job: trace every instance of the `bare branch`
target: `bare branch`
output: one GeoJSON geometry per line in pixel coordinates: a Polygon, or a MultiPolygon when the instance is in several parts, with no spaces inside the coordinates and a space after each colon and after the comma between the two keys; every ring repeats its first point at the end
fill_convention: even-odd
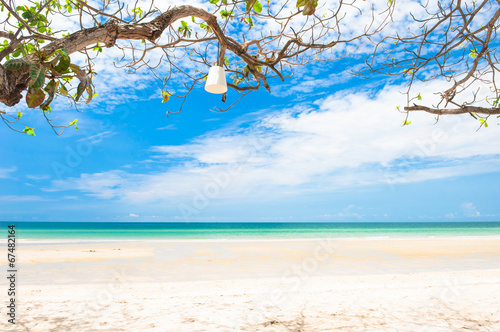
{"type": "Polygon", "coordinates": [[[494,107],[496,108],[488,108],[472,106],[465,106],[460,108],[452,109],[438,109],[430,108],[425,106],[417,105],[412,106],[408,106],[404,107],[404,111],[424,111],[432,114],[441,115],[454,115],[470,113],[475,113],[492,115],[495,114],[500,114],[500,108],[494,107]]]}

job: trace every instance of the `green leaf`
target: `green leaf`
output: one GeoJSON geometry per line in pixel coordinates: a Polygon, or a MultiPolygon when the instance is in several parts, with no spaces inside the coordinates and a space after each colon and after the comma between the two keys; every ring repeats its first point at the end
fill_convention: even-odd
{"type": "Polygon", "coordinates": [[[64,84],[61,83],[59,87],[59,93],[62,95],[66,96],[68,95],[68,91],[64,85],[64,84]]]}
{"type": "Polygon", "coordinates": [[[31,12],[27,11],[25,11],[22,15],[22,17],[26,19],[27,20],[28,20],[33,16],[31,12]]]}
{"type": "Polygon", "coordinates": [[[249,31],[254,25],[254,23],[252,17],[248,16],[250,17],[246,18],[245,23],[246,21],[249,25],[249,31]]]}
{"type": "Polygon", "coordinates": [[[419,92],[417,96],[416,95],[417,100],[422,100],[421,94],[419,92]]]}
{"type": "Polygon", "coordinates": [[[403,125],[410,125],[411,123],[411,121],[409,121],[405,120],[403,123],[403,125]]]}
{"type": "Polygon", "coordinates": [[[21,118],[23,115],[24,114],[20,111],[19,110],[17,114],[18,118],[21,118]]]}
{"type": "Polygon", "coordinates": [[[58,73],[62,74],[67,72],[70,65],[70,61],[71,61],[69,56],[65,56],[67,57],[62,57],[59,61],[59,62],[54,68],[58,73]]]}
{"type": "Polygon", "coordinates": [[[66,53],[63,49],[57,49],[57,50],[53,52],[53,53],[46,57],[45,58],[43,62],[49,63],[59,59],[62,58],[68,59],[68,55],[66,53]]]}
{"type": "Polygon", "coordinates": [[[309,1],[307,0],[297,0],[296,7],[299,8],[305,6],[305,4],[309,1]]]}
{"type": "Polygon", "coordinates": [[[143,11],[141,7],[137,7],[137,8],[132,9],[132,11],[135,15],[140,17],[141,19],[143,15],[143,11]]]}
{"type": "Polygon", "coordinates": [[[40,107],[42,110],[47,110],[55,95],[55,92],[59,84],[59,81],[57,81],[51,80],[46,86],[44,90],[49,94],[49,96],[46,101],[42,104],[41,103],[40,107]]]}
{"type": "Polygon", "coordinates": [[[36,136],[34,130],[34,128],[31,128],[27,126],[26,127],[23,131],[28,135],[32,136],[36,136]]]}
{"type": "Polygon", "coordinates": [[[27,93],[26,96],[26,102],[29,108],[35,108],[39,106],[44,101],[45,97],[45,95],[42,89],[36,89],[30,88],[27,93]]]}
{"type": "Polygon", "coordinates": [[[246,11],[249,12],[250,12],[250,11],[253,7],[254,3],[258,0],[248,0],[245,2],[246,6],[246,11]]]}
{"type": "Polygon", "coordinates": [[[181,24],[183,28],[187,29],[188,27],[188,23],[184,21],[181,21],[181,24]]]}
{"type": "Polygon", "coordinates": [[[79,119],[76,119],[72,121],[68,124],[71,126],[76,124],[78,120],[79,119]]]}
{"type": "Polygon", "coordinates": [[[52,79],[46,85],[44,89],[45,92],[50,93],[52,92],[50,91],[54,91],[55,94],[55,89],[56,91],[59,85],[59,81],[54,81],[56,80],[52,79]]]}
{"type": "Polygon", "coordinates": [[[22,47],[21,49],[20,44],[17,48],[16,46],[16,49],[12,54],[13,57],[15,58],[20,56],[22,51],[22,47]]]}
{"type": "Polygon", "coordinates": [[[263,7],[261,3],[257,0],[254,4],[253,7],[253,11],[254,9],[255,13],[259,13],[262,12],[263,7]]]}
{"type": "Polygon", "coordinates": [[[70,64],[69,67],[73,73],[78,74],[81,72],[81,68],[78,66],[74,64],[70,64]]]}
{"type": "Polygon", "coordinates": [[[234,13],[233,11],[229,11],[229,12],[225,10],[221,10],[223,11],[220,11],[220,14],[222,18],[226,19],[231,18],[232,20],[232,16],[234,13]]]}
{"type": "Polygon", "coordinates": [[[79,80],[80,80],[80,84],[77,87],[77,92],[75,96],[75,101],[78,101],[83,94],[83,93],[91,83],[90,79],[89,78],[85,69],[80,70],[76,75],[79,80]]]}
{"type": "Polygon", "coordinates": [[[488,126],[486,119],[482,118],[479,118],[478,120],[481,124],[482,126],[483,124],[486,129],[488,126]]]}
{"type": "Polygon", "coordinates": [[[96,52],[102,53],[102,46],[101,48],[100,43],[97,43],[96,47],[93,48],[93,51],[98,51],[96,52]]]}
{"type": "Polygon", "coordinates": [[[22,59],[13,59],[6,62],[5,61],[4,68],[7,70],[12,71],[16,71],[20,69],[24,66],[31,66],[33,63],[30,61],[29,61],[22,59]]]}
{"type": "Polygon", "coordinates": [[[86,86],[82,83],[79,83],[78,87],[77,88],[77,93],[75,99],[75,101],[78,101],[81,97],[82,96],[84,91],[86,90],[86,86]]]}
{"type": "Polygon", "coordinates": [[[89,85],[86,89],[86,90],[88,94],[88,98],[86,104],[89,104],[91,101],[94,95],[92,90],[92,86],[89,85]]]}
{"type": "Polygon", "coordinates": [[[42,66],[38,67],[34,65],[33,64],[30,68],[30,77],[32,82],[31,87],[35,89],[38,89],[42,87],[44,83],[45,77],[45,73],[44,75],[45,68],[42,66]]]}
{"type": "Polygon", "coordinates": [[[208,1],[212,4],[216,4],[220,1],[218,0],[210,0],[208,1]]]}
{"type": "Polygon", "coordinates": [[[200,26],[200,28],[207,30],[208,32],[212,32],[212,28],[208,25],[204,23],[201,23],[200,26]]]}

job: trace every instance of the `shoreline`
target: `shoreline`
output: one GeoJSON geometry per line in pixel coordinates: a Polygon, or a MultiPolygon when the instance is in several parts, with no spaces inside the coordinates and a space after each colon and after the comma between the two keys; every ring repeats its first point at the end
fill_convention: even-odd
{"type": "MultiPolygon", "coordinates": [[[[329,259],[322,263],[328,273],[343,273],[336,270],[343,267],[345,271],[365,270],[369,272],[374,267],[384,266],[395,271],[410,270],[416,270],[448,267],[452,269],[487,267],[491,266],[500,268],[500,236],[449,236],[440,237],[387,238],[383,237],[345,238],[283,239],[221,239],[211,240],[205,239],[175,240],[171,239],[155,240],[131,240],[59,241],[37,241],[29,242],[17,241],[18,258],[19,264],[24,263],[26,268],[36,269],[38,264],[72,264],[81,263],[97,269],[98,262],[107,262],[112,265],[119,264],[129,266],[135,259],[139,260],[133,264],[146,265],[156,262],[149,270],[160,275],[165,268],[174,269],[168,272],[171,277],[182,275],[192,278],[180,271],[196,270],[205,275],[218,276],[221,270],[226,270],[238,276],[245,274],[236,266],[258,275],[256,271],[263,270],[271,274],[277,273],[278,269],[316,259],[316,255],[326,255],[329,259]]],[[[148,275],[142,271],[135,271],[137,275],[148,275]]]]}
{"type": "MultiPolygon", "coordinates": [[[[298,242],[334,240],[343,241],[348,241],[353,240],[357,241],[368,240],[392,241],[411,240],[436,240],[459,239],[496,239],[500,240],[500,233],[493,235],[430,235],[426,236],[420,235],[396,236],[370,236],[360,237],[356,236],[350,237],[330,237],[308,238],[282,238],[278,237],[254,238],[247,238],[243,237],[239,238],[196,238],[192,239],[186,238],[181,239],[149,238],[111,238],[105,239],[101,238],[93,239],[61,239],[53,238],[45,239],[17,238],[19,244],[41,245],[60,244],[81,244],[104,243],[133,243],[137,242],[146,243],[203,243],[208,242],[212,243],[255,242],[298,242]]],[[[0,246],[7,246],[3,242],[0,246]]]]}

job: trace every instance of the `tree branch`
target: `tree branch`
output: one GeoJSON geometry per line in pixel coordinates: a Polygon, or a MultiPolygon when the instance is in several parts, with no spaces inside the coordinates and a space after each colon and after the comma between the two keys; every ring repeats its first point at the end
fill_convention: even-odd
{"type": "Polygon", "coordinates": [[[13,35],[10,34],[10,33],[2,31],[0,31],[0,38],[13,39],[13,35]]]}
{"type": "MultiPolygon", "coordinates": [[[[79,19],[80,30],[67,36],[56,39],[49,28],[47,36],[33,34],[28,26],[39,24],[37,15],[23,22],[22,11],[9,7],[8,11],[13,13],[6,22],[7,26],[18,27],[19,38],[14,34],[14,39],[18,44],[25,39],[29,40],[27,52],[14,52],[15,43],[11,42],[2,53],[25,65],[8,66],[12,70],[6,70],[0,63],[0,103],[13,107],[21,100],[23,91],[31,84],[29,66],[38,66],[49,80],[63,80],[70,69],[62,69],[61,73],[55,71],[55,60],[50,63],[44,60],[49,55],[60,49],[64,49],[66,54],[85,53],[88,73],[91,79],[95,73],[92,69],[93,61],[102,50],[101,46],[120,48],[127,63],[123,67],[128,67],[133,72],[145,65],[163,84],[164,93],[168,93],[167,82],[174,73],[182,74],[195,83],[199,83],[206,75],[198,68],[185,70],[175,64],[187,55],[191,61],[210,67],[213,48],[217,41],[220,47],[217,63],[225,67],[232,80],[227,86],[239,92],[258,90],[264,87],[270,92],[273,79],[289,77],[293,74],[292,66],[306,64],[310,62],[341,59],[346,53],[339,56],[334,53],[327,59],[319,59],[320,54],[341,44],[347,44],[367,38],[378,32],[389,22],[394,5],[388,1],[388,8],[379,13],[387,16],[373,28],[375,11],[371,9],[371,19],[361,32],[357,31],[342,38],[340,23],[348,13],[341,13],[341,8],[354,6],[354,0],[350,4],[340,0],[335,11],[318,16],[313,13],[305,14],[303,8],[282,17],[281,12],[291,0],[285,0],[276,13],[272,13],[270,5],[266,15],[257,10],[248,9],[249,1],[233,0],[233,10],[224,13],[222,2],[211,11],[187,5],[170,8],[162,13],[151,9],[142,16],[143,10],[135,4],[131,15],[129,8],[119,1],[113,6],[106,2],[98,6],[89,5],[83,0],[72,0],[64,8],[47,6],[52,1],[44,1],[47,9],[46,19],[50,22],[58,15],[69,18],[79,19]],[[230,20],[234,20],[236,27],[244,23],[250,30],[254,24],[252,17],[274,20],[280,27],[278,33],[267,36],[263,32],[258,39],[245,42],[245,32],[240,40],[225,33],[225,27],[230,20]],[[160,48],[165,54],[158,59],[158,65],[151,65],[151,59],[146,57],[146,52],[160,48]],[[168,61],[170,73],[166,75],[156,75],[155,70],[162,61],[168,61]],[[173,27],[174,23],[193,16],[193,23],[188,29],[186,21],[179,27],[173,27]],[[296,17],[299,21],[294,31],[291,25],[291,20],[296,17]],[[98,48],[95,56],[88,53],[97,43],[98,48]],[[131,44],[124,46],[116,40],[128,40],[131,44]],[[303,14],[311,16],[301,23],[299,19],[303,14]],[[40,39],[51,40],[41,46],[40,39]],[[133,40],[144,41],[143,46],[133,40]],[[71,8],[77,12],[70,16],[71,8]],[[190,39],[194,28],[194,40],[190,39]],[[136,8],[140,10],[139,21],[136,8]],[[169,41],[163,44],[163,37],[169,41]],[[131,52],[131,59],[126,56],[131,52]]],[[[359,10],[359,15],[353,14],[355,18],[363,13],[359,10]]],[[[60,91],[55,95],[65,95],[60,91]]],[[[2,4],[8,0],[0,0],[2,4]]]]}
{"type": "MultiPolygon", "coordinates": [[[[69,54],[79,51],[90,45],[98,43],[103,43],[108,47],[112,47],[117,39],[136,40],[141,40],[145,39],[152,42],[158,39],[166,28],[179,19],[189,16],[193,16],[203,19],[212,26],[218,26],[216,17],[205,10],[191,6],[187,5],[173,8],[163,13],[151,21],[146,23],[134,24],[126,24],[118,23],[114,20],[99,26],[78,31],[64,38],[54,42],[48,45],[41,50],[49,54],[58,49],[65,49],[66,53],[69,54]]],[[[222,38],[223,34],[219,27],[220,34],[216,33],[217,37],[222,38]]]]}
{"type": "MultiPolygon", "coordinates": [[[[216,16],[202,9],[187,5],[175,7],[163,13],[148,23],[132,24],[123,24],[119,23],[115,20],[110,21],[100,26],[80,30],[64,38],[55,41],[42,48],[41,53],[50,54],[59,49],[64,49],[68,55],[82,50],[91,45],[98,43],[103,43],[108,47],[114,46],[117,39],[134,40],[141,40],[145,39],[153,43],[157,40],[168,27],[176,21],[184,17],[193,16],[204,20],[212,28],[222,47],[228,49],[241,56],[244,60],[251,61],[251,57],[243,51],[243,47],[238,43],[233,40],[229,42],[224,33],[217,22],[216,16]]],[[[7,106],[13,106],[19,102],[22,97],[21,93],[27,88],[27,82],[29,75],[27,69],[23,71],[11,72],[5,71],[0,65],[0,79],[3,73],[5,77],[0,86],[0,101],[7,106]]],[[[38,61],[38,56],[35,52],[24,57],[23,59],[33,61],[38,61]]]]}
{"type": "Polygon", "coordinates": [[[490,114],[500,114],[500,108],[490,108],[471,106],[464,106],[460,108],[452,109],[437,109],[419,105],[415,105],[413,106],[408,106],[404,107],[404,111],[424,111],[432,114],[441,115],[453,115],[471,113],[490,114]]]}

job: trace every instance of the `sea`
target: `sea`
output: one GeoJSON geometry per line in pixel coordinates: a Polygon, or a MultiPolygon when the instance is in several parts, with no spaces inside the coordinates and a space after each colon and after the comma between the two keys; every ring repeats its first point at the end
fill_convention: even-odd
{"type": "Polygon", "coordinates": [[[2,221],[0,225],[0,232],[7,234],[9,225],[14,225],[16,238],[22,240],[84,240],[88,241],[99,240],[191,240],[202,239],[226,240],[237,239],[299,239],[322,238],[386,238],[419,237],[478,236],[500,236],[500,222],[196,222],[92,222],[12,222],[2,221]]]}

